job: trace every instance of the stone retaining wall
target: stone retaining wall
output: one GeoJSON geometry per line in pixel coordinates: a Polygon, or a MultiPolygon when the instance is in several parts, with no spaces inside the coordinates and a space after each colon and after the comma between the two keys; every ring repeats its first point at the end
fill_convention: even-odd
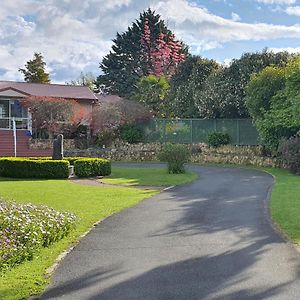
{"type": "MultiPolygon", "coordinates": [[[[195,163],[208,163],[229,164],[229,163],[241,165],[252,165],[270,167],[280,166],[280,162],[274,158],[269,157],[264,155],[263,147],[233,146],[225,146],[217,148],[211,148],[204,144],[193,144],[195,145],[190,145],[192,153],[191,161],[195,163]]],[[[100,157],[110,159],[114,161],[157,161],[157,155],[161,150],[163,144],[157,143],[141,144],[128,144],[119,142],[115,144],[109,149],[91,148],[83,150],[73,149],[65,149],[65,156],[100,157]]]]}

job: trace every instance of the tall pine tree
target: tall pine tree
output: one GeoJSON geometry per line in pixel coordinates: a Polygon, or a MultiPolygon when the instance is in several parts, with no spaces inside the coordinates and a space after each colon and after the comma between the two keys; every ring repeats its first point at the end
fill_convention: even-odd
{"type": "Polygon", "coordinates": [[[28,61],[25,65],[25,69],[21,68],[20,67],[19,72],[23,73],[25,82],[38,83],[50,83],[49,72],[48,74],[45,70],[46,64],[41,53],[36,53],[35,51],[33,59],[28,61]]]}
{"type": "MultiPolygon", "coordinates": [[[[144,36],[145,24],[146,23],[151,33],[150,38],[151,46],[152,44],[154,49],[161,33],[167,38],[174,35],[171,32],[160,17],[160,15],[149,9],[141,13],[139,18],[123,33],[117,33],[117,37],[113,41],[112,49],[109,54],[104,57],[100,66],[103,74],[98,77],[97,82],[98,86],[104,86],[109,93],[116,94],[123,97],[130,97],[135,93],[139,79],[143,76],[149,75],[149,63],[145,55],[145,49],[142,41],[144,36]]],[[[184,46],[182,51],[187,52],[187,48],[184,46]]]]}

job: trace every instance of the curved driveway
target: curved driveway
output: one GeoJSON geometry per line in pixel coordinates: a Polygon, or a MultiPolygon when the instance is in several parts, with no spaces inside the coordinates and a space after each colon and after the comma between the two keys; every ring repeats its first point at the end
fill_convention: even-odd
{"type": "Polygon", "coordinates": [[[92,230],[68,256],[64,259],[55,272],[52,284],[41,299],[97,300],[95,299],[123,300],[224,299],[252,300],[257,299],[300,299],[300,290],[299,269],[300,257],[297,251],[287,243],[273,230],[267,216],[266,203],[274,179],[269,175],[258,171],[233,168],[191,166],[200,176],[199,180],[184,186],[173,188],[105,220],[92,230]]]}

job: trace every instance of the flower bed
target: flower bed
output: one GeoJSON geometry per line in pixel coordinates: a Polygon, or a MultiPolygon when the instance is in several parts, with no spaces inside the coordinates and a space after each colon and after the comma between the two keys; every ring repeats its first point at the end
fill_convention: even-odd
{"type": "Polygon", "coordinates": [[[0,271],[3,271],[24,261],[32,259],[35,253],[42,247],[46,247],[68,235],[69,233],[75,225],[75,214],[59,212],[46,206],[37,206],[30,204],[18,204],[11,202],[5,202],[0,199],[0,271]]]}

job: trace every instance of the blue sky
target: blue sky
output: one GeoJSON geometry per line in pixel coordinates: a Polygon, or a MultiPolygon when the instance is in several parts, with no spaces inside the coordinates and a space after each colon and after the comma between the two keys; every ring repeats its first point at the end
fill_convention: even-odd
{"type": "Polygon", "coordinates": [[[41,52],[44,56],[51,76],[52,82],[61,83],[75,79],[79,76],[80,72],[91,72],[96,76],[100,74],[99,65],[102,58],[109,50],[116,33],[124,31],[139,14],[143,10],[150,7],[159,13],[179,38],[189,45],[192,53],[215,59],[222,63],[229,63],[231,59],[240,57],[242,53],[252,51],[260,51],[266,47],[275,51],[287,50],[291,52],[300,52],[300,0],[169,0],[11,0],[1,2],[0,11],[0,80],[22,80],[22,76],[18,71],[32,55],[34,51],[41,52]]]}

